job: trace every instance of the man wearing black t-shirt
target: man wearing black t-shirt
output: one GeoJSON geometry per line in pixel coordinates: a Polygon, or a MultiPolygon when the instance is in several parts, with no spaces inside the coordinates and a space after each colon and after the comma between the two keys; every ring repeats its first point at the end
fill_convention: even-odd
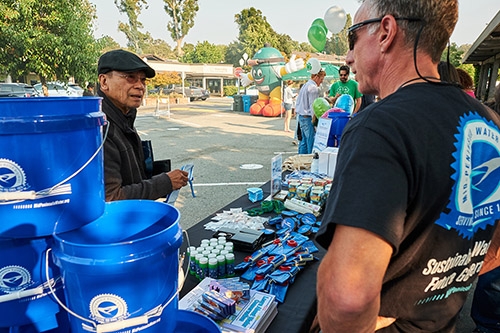
{"type": "Polygon", "coordinates": [[[454,332],[456,319],[480,270],[500,215],[500,132],[498,115],[461,91],[460,87],[440,81],[437,64],[458,19],[458,0],[364,0],[353,20],[354,24],[348,31],[350,49],[345,60],[355,74],[361,93],[378,95],[381,100],[369,106],[353,118],[344,129],[333,182],[317,241],[328,250],[319,268],[317,277],[318,319],[323,332],[454,332]]]}

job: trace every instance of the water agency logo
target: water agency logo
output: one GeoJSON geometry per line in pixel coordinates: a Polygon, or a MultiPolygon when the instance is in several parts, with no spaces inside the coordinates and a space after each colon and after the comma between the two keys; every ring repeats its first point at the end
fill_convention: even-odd
{"type": "Polygon", "coordinates": [[[24,170],[15,162],[7,159],[0,159],[0,191],[4,192],[8,192],[21,191],[27,189],[28,187],[24,170]]]}
{"type": "Polygon", "coordinates": [[[96,296],[92,299],[90,303],[90,307],[91,319],[95,320],[101,324],[112,322],[120,320],[125,319],[129,317],[127,304],[122,298],[116,295],[110,294],[102,294],[96,296]]]}
{"type": "Polygon", "coordinates": [[[448,207],[449,213],[442,213],[439,220],[435,222],[448,230],[454,228],[463,238],[471,238],[478,229],[485,229],[487,225],[493,225],[495,220],[500,218],[500,185],[498,181],[500,177],[500,131],[493,123],[482,118],[475,113],[460,118],[459,132],[456,136],[457,140],[455,144],[457,150],[453,154],[455,161],[451,166],[455,171],[451,178],[455,181],[448,207]]]}
{"type": "Polygon", "coordinates": [[[29,271],[23,267],[14,265],[6,266],[0,269],[0,291],[7,293],[12,293],[23,290],[32,285],[31,276],[29,271]]]}

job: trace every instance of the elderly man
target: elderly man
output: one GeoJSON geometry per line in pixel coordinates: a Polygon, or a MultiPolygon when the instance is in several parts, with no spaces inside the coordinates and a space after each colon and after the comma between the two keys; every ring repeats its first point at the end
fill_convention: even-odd
{"type": "Polygon", "coordinates": [[[114,50],[106,53],[101,56],[98,63],[99,85],[98,96],[103,97],[102,110],[106,115],[108,122],[108,132],[104,147],[104,161],[106,201],[130,199],[147,199],[156,200],[188,184],[188,173],[180,170],[174,170],[167,173],[162,172],[149,178],[147,177],[143,150],[141,140],[134,126],[138,107],[140,106],[146,89],[146,79],[155,77],[155,71],[135,54],[124,50],[114,50]]]}
{"type": "Polygon", "coordinates": [[[498,149],[500,134],[498,117],[477,101],[464,94],[459,87],[439,80],[437,65],[458,19],[458,0],[364,0],[354,17],[354,25],[348,29],[349,47],[346,62],[355,73],[361,93],[378,95],[382,100],[369,106],[350,121],[343,132],[334,178],[317,241],[328,250],[320,265],[317,278],[318,318],[323,332],[411,332],[454,332],[456,319],[479,272],[500,216],[500,161],[498,149]]]}
{"type": "Polygon", "coordinates": [[[320,95],[320,89],[319,87],[322,83],[326,75],[325,70],[321,69],[316,73],[311,75],[310,79],[300,88],[296,101],[296,112],[299,126],[301,133],[301,138],[299,142],[298,149],[298,154],[311,154],[313,150],[315,135],[316,132],[313,123],[313,103],[320,95]]]}

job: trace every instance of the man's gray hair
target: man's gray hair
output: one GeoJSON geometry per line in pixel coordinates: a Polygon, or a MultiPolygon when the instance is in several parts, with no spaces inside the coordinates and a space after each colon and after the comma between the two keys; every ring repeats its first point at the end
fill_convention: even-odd
{"type": "Polygon", "coordinates": [[[419,31],[424,24],[420,37],[418,45],[419,49],[424,51],[429,54],[434,62],[439,62],[442,53],[446,46],[458,20],[458,0],[362,0],[368,10],[369,18],[375,18],[382,17],[389,14],[395,17],[418,18],[423,21],[417,21],[399,20],[398,24],[405,32],[407,46],[413,46],[419,31]]]}

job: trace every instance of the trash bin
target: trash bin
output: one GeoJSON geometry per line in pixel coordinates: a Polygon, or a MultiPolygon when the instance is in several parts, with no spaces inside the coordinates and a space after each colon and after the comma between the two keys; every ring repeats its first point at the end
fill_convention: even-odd
{"type": "Polygon", "coordinates": [[[250,95],[251,101],[251,105],[252,105],[257,102],[259,96],[257,95],[250,95]]]}
{"type": "Polygon", "coordinates": [[[244,112],[248,112],[250,111],[251,101],[251,96],[249,95],[242,95],[243,109],[244,112]]]}
{"type": "Polygon", "coordinates": [[[233,111],[243,111],[242,95],[233,95],[233,111]]]}

